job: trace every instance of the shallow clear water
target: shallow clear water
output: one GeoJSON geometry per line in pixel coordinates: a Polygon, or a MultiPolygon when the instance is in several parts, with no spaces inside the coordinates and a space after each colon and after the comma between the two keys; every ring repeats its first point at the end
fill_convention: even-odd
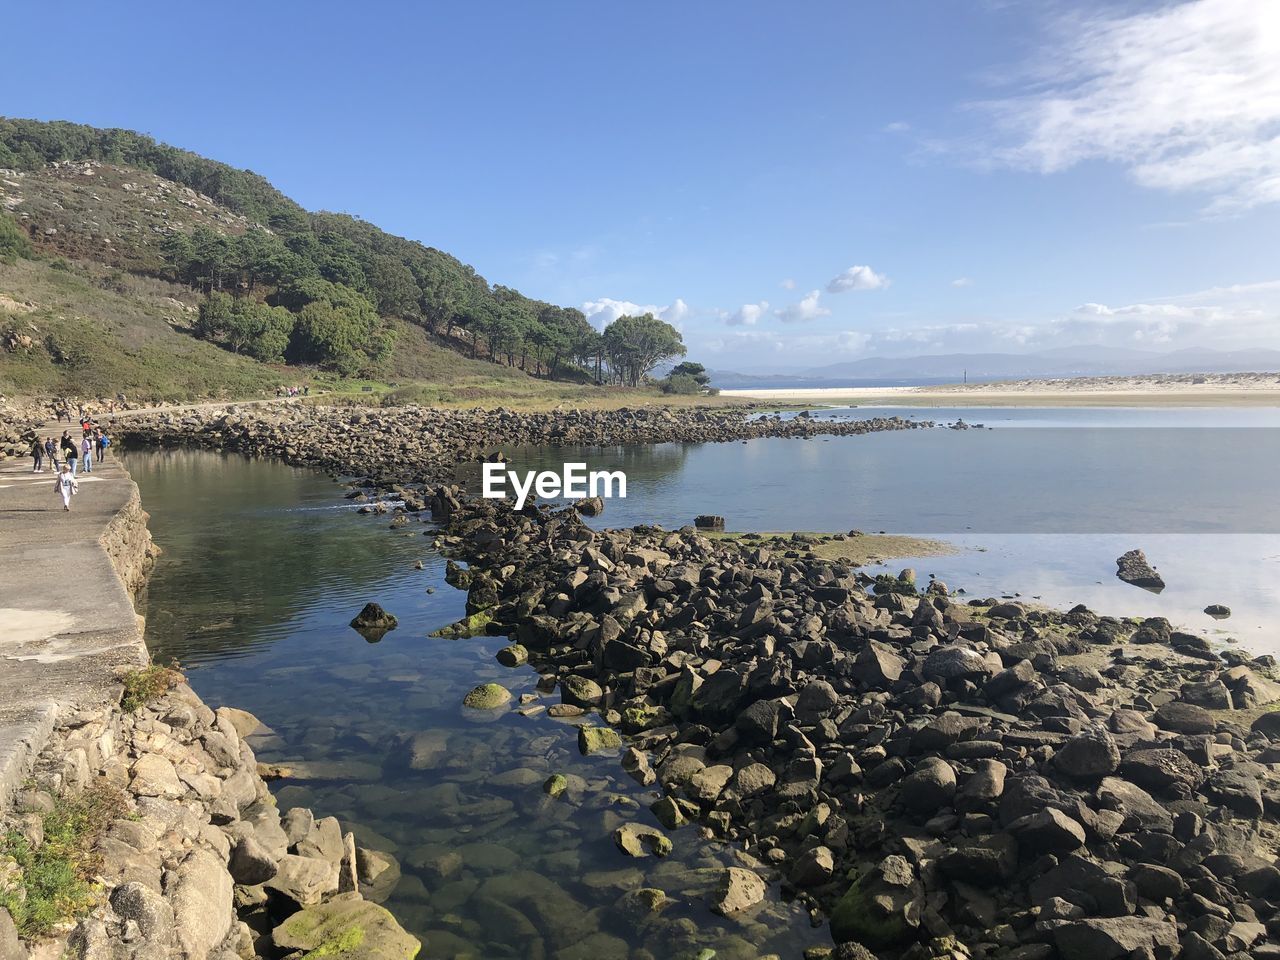
{"type": "MultiPolygon", "coordinates": [[[[669,861],[633,860],[616,851],[609,834],[624,819],[655,823],[646,806],[657,795],[632,783],[613,757],[581,758],[569,723],[509,711],[484,722],[461,709],[461,698],[476,684],[497,679],[518,694],[534,692],[536,673],[502,668],[492,658],[502,639],[432,640],[427,634],[464,614],[464,594],[447,586],[426,523],[391,531],[388,517],[358,517],[335,484],[310,471],[196,451],[127,452],[157,542],[165,549],[147,591],[148,642],[156,659],[178,658],[203,697],[252,710],[274,731],[255,745],[262,760],[291,764],[297,776],[274,785],[282,808],[301,803],[351,824],[363,844],[394,852],[406,873],[388,905],[427,945],[422,956],[628,957],[626,945],[645,945],[657,958],[717,949],[717,957],[796,956],[805,944],[826,940],[799,908],[776,900],[745,926],[713,916],[702,905],[715,866],[735,863],[732,849],[702,840],[691,826],[672,833],[677,848],[669,861]],[[615,906],[622,892],[656,886],[678,901],[640,931],[615,906]],[[400,627],[372,645],[346,625],[369,599],[399,616],[400,627]],[[399,738],[433,731],[442,749],[429,769],[408,770],[399,738]],[[554,772],[574,777],[569,801],[549,801],[540,786],[554,772]]],[[[883,530],[945,536],[959,547],[952,555],[896,561],[977,596],[1016,594],[1064,607],[1080,602],[1112,615],[1156,615],[1261,652],[1280,652],[1280,533],[1273,499],[1278,411],[963,410],[900,411],[925,418],[989,423],[991,431],[929,430],[844,438],[644,447],[506,451],[520,470],[577,461],[628,472],[628,499],[610,501],[595,525],[684,524],[702,512],[724,514],[736,530],[883,530]],[[1158,596],[1115,579],[1114,558],[1131,547],[1142,547],[1170,585],[1158,596]],[[1234,615],[1219,623],[1200,612],[1207,603],[1226,603],[1234,615]],[[1028,531],[1007,519],[1033,510],[1047,522],[1028,531]],[[1098,513],[1077,524],[1082,482],[1098,513]]],[[[819,415],[883,416],[883,409],[826,411],[819,415]]]]}
{"type": "Polygon", "coordinates": [[[464,615],[465,595],[443,583],[444,563],[431,547],[428,524],[389,530],[389,518],[359,518],[341,497],[343,489],[309,471],[199,451],[129,452],[125,462],[140,487],[154,538],[165,550],[151,578],[146,599],[148,645],[157,660],[179,659],[203,698],[251,710],[274,732],[253,742],[261,760],[291,765],[297,777],[273,784],[282,809],[302,804],[351,826],[362,844],[392,852],[406,874],[387,904],[406,927],[427,941],[422,956],[627,958],[627,944],[646,945],[656,957],[691,955],[708,946],[720,957],[755,957],[753,943],[790,957],[826,937],[799,907],[773,901],[745,926],[713,915],[703,905],[717,867],[737,863],[732,848],[703,840],[693,826],[670,832],[676,850],[665,860],[627,858],[612,844],[612,830],[627,819],[657,825],[647,806],[658,795],[632,782],[613,756],[581,757],[571,723],[512,711],[482,719],[459,705],[476,684],[497,680],[517,694],[534,692],[537,675],[529,668],[507,670],[493,659],[503,639],[431,640],[429,632],[464,615]],[[614,907],[625,890],[656,886],[677,901],[640,931],[614,907]],[[372,645],[346,624],[371,599],[398,616],[400,626],[372,645]],[[441,750],[429,769],[408,770],[399,737],[433,731],[441,750]],[[554,773],[570,776],[567,799],[547,799],[541,784],[554,773]]]}

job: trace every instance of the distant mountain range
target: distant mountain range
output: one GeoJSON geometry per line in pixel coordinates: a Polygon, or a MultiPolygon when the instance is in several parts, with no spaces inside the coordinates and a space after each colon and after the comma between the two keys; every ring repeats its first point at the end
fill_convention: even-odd
{"type": "Polygon", "coordinates": [[[925,355],[910,357],[872,357],[821,366],[762,374],[710,370],[713,385],[722,388],[767,388],[947,383],[999,380],[1203,372],[1207,373],[1273,371],[1280,370],[1280,350],[1221,351],[1191,348],[1170,352],[1163,352],[1093,346],[1048,349],[1026,354],[990,353],[925,355]]]}

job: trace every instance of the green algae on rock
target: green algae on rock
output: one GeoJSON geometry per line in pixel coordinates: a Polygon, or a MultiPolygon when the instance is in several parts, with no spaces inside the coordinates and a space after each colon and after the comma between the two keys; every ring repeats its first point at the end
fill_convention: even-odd
{"type": "Polygon", "coordinates": [[[591,755],[602,752],[620,749],[623,743],[620,736],[613,728],[592,726],[583,726],[578,729],[578,744],[580,752],[585,756],[591,755]]]}
{"type": "Polygon", "coordinates": [[[431,637],[451,639],[467,639],[479,635],[485,634],[487,625],[492,621],[492,613],[485,611],[479,611],[438,629],[430,634],[431,637]]]}
{"type": "Polygon", "coordinates": [[[411,960],[418,954],[421,944],[416,938],[405,932],[386,909],[352,894],[341,894],[323,903],[307,907],[293,915],[272,931],[272,943],[283,951],[300,953],[305,960],[411,960]]]}
{"type": "Polygon", "coordinates": [[[470,708],[480,710],[493,710],[501,707],[509,702],[512,696],[508,689],[499,684],[491,682],[475,687],[464,697],[463,705],[470,708]]]}

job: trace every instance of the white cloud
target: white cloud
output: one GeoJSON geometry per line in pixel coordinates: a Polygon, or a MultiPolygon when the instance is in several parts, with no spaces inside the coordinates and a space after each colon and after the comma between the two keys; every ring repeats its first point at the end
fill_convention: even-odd
{"type": "Polygon", "coordinates": [[[797,284],[795,280],[791,278],[788,278],[781,281],[780,286],[786,290],[794,290],[797,284]]]}
{"type": "Polygon", "coordinates": [[[973,281],[967,277],[959,277],[950,282],[952,286],[958,288],[963,288],[972,286],[973,281]]]}
{"type": "Polygon", "coordinates": [[[1198,190],[1213,198],[1209,211],[1222,214],[1280,201],[1280,4],[1270,0],[1186,0],[1127,16],[1086,15],[1064,18],[1055,25],[1061,42],[1035,57],[1034,93],[986,104],[1011,139],[995,153],[1002,161],[1052,174],[1093,159],[1119,164],[1142,186],[1170,191],[1198,190]]]}
{"type": "Polygon", "coordinates": [[[775,315],[785,323],[801,322],[813,320],[830,314],[830,310],[820,305],[820,291],[814,289],[797,303],[775,311],[775,315]]]}
{"type": "Polygon", "coordinates": [[[769,304],[766,300],[758,303],[752,303],[744,304],[731,313],[721,313],[725,323],[731,326],[753,326],[768,312],[769,304]]]}
{"type": "Polygon", "coordinates": [[[911,128],[910,124],[904,121],[895,121],[887,124],[883,128],[885,132],[896,133],[908,132],[911,128]]]}
{"type": "Polygon", "coordinates": [[[679,329],[683,320],[690,314],[690,308],[684,300],[677,297],[669,306],[642,305],[629,301],[623,301],[610,298],[601,298],[582,303],[582,310],[589,322],[599,330],[603,330],[621,316],[636,316],[649,313],[679,329]]]}
{"type": "Polygon", "coordinates": [[[830,281],[826,288],[828,292],[833,294],[851,291],[872,290],[879,289],[889,286],[889,279],[881,274],[876,273],[871,267],[863,265],[856,265],[850,267],[830,281]]]}

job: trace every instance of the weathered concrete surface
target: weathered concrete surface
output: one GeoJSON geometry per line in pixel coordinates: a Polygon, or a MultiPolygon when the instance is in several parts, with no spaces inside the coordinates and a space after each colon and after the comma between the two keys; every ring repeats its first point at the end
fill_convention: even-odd
{"type": "MultiPolygon", "coordinates": [[[[0,463],[0,810],[6,806],[46,742],[58,717],[81,708],[100,705],[116,696],[120,669],[147,662],[141,624],[124,583],[138,587],[150,557],[150,543],[136,485],[111,454],[90,475],[81,474],[70,513],[64,512],[50,473],[32,474],[30,459],[0,463]]],[[[62,429],[49,425],[40,435],[59,437],[62,429]]]]}

